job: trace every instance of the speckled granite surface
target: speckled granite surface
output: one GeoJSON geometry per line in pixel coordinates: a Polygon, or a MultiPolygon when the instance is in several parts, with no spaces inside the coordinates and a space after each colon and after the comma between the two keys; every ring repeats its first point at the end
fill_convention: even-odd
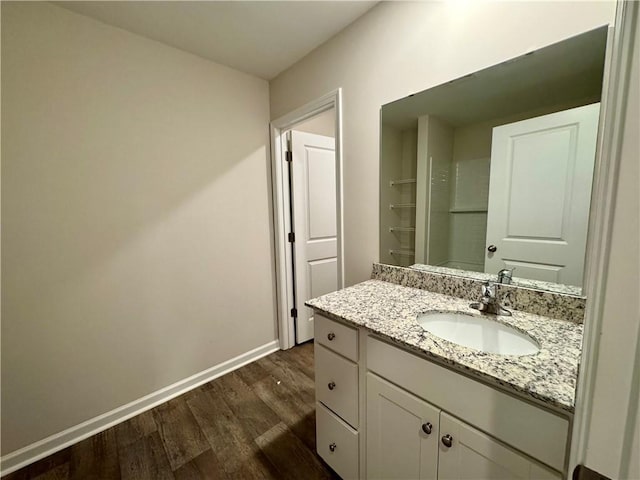
{"type": "MultiPolygon", "coordinates": [[[[553,318],[579,323],[583,322],[586,301],[585,297],[530,289],[511,285],[498,285],[500,304],[508,308],[553,318]]],[[[474,301],[479,299],[481,286],[485,281],[415,269],[374,263],[372,273],[372,278],[410,287],[417,288],[474,301]]]]}
{"type": "MultiPolygon", "coordinates": [[[[555,293],[567,295],[578,296],[582,296],[582,289],[579,287],[536,280],[521,278],[514,275],[511,286],[522,287],[535,290],[547,291],[551,293],[555,293]]],[[[445,267],[422,264],[413,264],[408,268],[434,273],[438,273],[453,276],[470,278],[475,280],[496,282],[498,275],[482,272],[477,272],[445,267]]]]}
{"type": "Polygon", "coordinates": [[[459,311],[476,315],[481,315],[478,311],[471,309],[467,300],[378,280],[370,280],[351,287],[310,300],[306,304],[328,317],[366,328],[407,349],[419,352],[436,361],[476,377],[486,382],[523,396],[528,396],[550,407],[573,413],[575,392],[582,338],[582,324],[552,319],[514,310],[512,317],[490,317],[496,320],[510,325],[528,334],[536,340],[541,348],[537,354],[522,356],[509,356],[485,353],[452,343],[426,332],[416,321],[417,314],[435,310],[446,311],[459,311]]]}

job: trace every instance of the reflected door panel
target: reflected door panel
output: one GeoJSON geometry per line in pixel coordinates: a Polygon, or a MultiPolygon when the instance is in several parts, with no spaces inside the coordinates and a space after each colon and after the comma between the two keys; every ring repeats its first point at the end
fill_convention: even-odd
{"type": "Polygon", "coordinates": [[[485,272],[495,273],[504,268],[516,268],[515,276],[533,279],[579,286],[582,281],[600,103],[585,106],[493,128],[490,183],[487,228],[485,272]],[[496,247],[495,253],[489,251],[490,244],[496,247]]]}

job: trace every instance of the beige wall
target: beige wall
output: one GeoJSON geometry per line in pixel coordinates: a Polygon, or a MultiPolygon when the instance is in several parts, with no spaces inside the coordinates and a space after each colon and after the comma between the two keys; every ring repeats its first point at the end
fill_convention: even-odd
{"type": "Polygon", "coordinates": [[[610,22],[613,18],[615,4],[611,2],[531,2],[384,2],[374,8],[342,32],[270,82],[271,116],[277,118],[338,87],[343,88],[345,266],[346,284],[352,284],[370,277],[371,262],[378,259],[378,185],[379,110],[382,104],[497,63],[529,51],[610,22]]]}
{"type": "Polygon", "coordinates": [[[335,137],[335,109],[333,108],[319,114],[300,124],[295,126],[293,129],[298,131],[331,137],[335,137]]]}
{"type": "Polygon", "coordinates": [[[6,453],[74,425],[276,339],[275,332],[268,180],[268,84],[264,81],[45,3],[2,4],[2,451],[6,453]]]}

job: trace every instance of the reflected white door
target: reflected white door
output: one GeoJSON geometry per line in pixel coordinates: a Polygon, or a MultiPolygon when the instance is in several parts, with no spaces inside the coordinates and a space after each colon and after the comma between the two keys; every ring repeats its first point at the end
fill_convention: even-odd
{"type": "Polygon", "coordinates": [[[335,143],[333,138],[302,132],[292,131],[292,161],[293,219],[295,236],[294,261],[297,314],[296,323],[296,342],[300,343],[313,338],[313,310],[303,305],[306,300],[338,290],[337,247],[336,182],[335,143]]]}
{"type": "Polygon", "coordinates": [[[515,276],[578,286],[582,285],[586,241],[600,104],[597,103],[493,128],[487,227],[485,272],[496,274],[500,269],[516,267],[515,276]]]}

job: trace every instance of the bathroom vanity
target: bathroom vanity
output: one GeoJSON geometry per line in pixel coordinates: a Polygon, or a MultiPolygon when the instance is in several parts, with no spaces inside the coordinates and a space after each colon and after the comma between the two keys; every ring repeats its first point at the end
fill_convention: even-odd
{"type": "Polygon", "coordinates": [[[581,351],[585,300],[582,295],[587,232],[608,30],[602,27],[383,105],[380,118],[380,173],[379,260],[369,281],[306,302],[315,313],[317,425],[317,449],[320,456],[344,478],[477,479],[542,479],[567,477],[576,385],[581,351]]]}
{"type": "MultiPolygon", "coordinates": [[[[533,339],[539,348],[536,354],[503,355],[470,348],[445,340],[424,329],[418,322],[418,316],[428,312],[454,311],[473,316],[483,316],[480,312],[469,309],[470,300],[423,289],[436,275],[388,266],[375,266],[372,280],[311,300],[306,304],[315,310],[315,326],[317,450],[320,456],[343,478],[417,478],[421,479],[482,478],[565,479],[582,332],[580,322],[560,320],[525,311],[513,310],[513,315],[489,318],[533,339]]],[[[531,311],[546,305],[550,312],[563,312],[563,303],[580,300],[529,291],[538,300],[520,303],[531,311]]],[[[451,287],[457,280],[442,276],[434,283],[468,297],[474,285],[451,287]]]]}

